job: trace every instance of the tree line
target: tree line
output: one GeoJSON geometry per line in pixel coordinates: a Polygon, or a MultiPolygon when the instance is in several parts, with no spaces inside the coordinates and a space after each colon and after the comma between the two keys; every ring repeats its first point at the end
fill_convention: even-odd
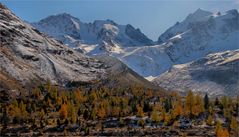
{"type": "MultiPolygon", "coordinates": [[[[12,100],[6,103],[1,103],[1,125],[6,127],[10,124],[21,124],[19,125],[29,124],[35,127],[43,127],[47,125],[53,125],[57,126],[71,124],[77,124],[83,127],[86,131],[89,130],[85,121],[91,120],[102,121],[108,118],[113,117],[119,118],[121,121],[123,117],[130,116],[144,117],[147,116],[156,124],[161,122],[166,126],[174,126],[178,124],[179,120],[183,117],[193,120],[204,116],[204,122],[209,126],[215,126],[215,134],[219,137],[225,137],[230,135],[238,135],[238,107],[239,97],[235,98],[225,97],[227,96],[213,99],[209,99],[208,95],[203,96],[195,94],[191,91],[188,91],[187,95],[183,97],[175,92],[172,92],[168,95],[163,96],[158,93],[161,91],[153,91],[149,89],[146,89],[141,86],[136,86],[124,88],[120,87],[111,88],[103,87],[96,89],[87,89],[79,88],[67,91],[63,89],[57,88],[59,87],[52,85],[49,80],[46,84],[35,87],[30,93],[28,97],[20,97],[12,100]],[[223,124],[216,120],[216,115],[222,116],[225,118],[227,125],[223,124]]],[[[141,120],[137,123],[143,127],[145,122],[141,120]]],[[[123,126],[127,126],[125,122],[121,122],[123,126]]]]}

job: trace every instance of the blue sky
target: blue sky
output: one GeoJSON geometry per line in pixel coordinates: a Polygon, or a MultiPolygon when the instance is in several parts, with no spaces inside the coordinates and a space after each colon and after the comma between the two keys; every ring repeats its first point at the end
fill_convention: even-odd
{"type": "Polygon", "coordinates": [[[239,0],[0,0],[0,2],[4,4],[13,11],[16,15],[20,17],[24,20],[31,22],[35,22],[50,15],[66,12],[78,18],[83,22],[91,22],[95,20],[101,19],[110,19],[114,21],[119,24],[131,24],[135,27],[138,28],[151,39],[156,40],[160,34],[164,32],[168,28],[173,25],[178,21],[182,21],[189,13],[193,13],[195,11],[199,8],[213,12],[218,11],[224,12],[230,9],[239,9],[239,0]]]}

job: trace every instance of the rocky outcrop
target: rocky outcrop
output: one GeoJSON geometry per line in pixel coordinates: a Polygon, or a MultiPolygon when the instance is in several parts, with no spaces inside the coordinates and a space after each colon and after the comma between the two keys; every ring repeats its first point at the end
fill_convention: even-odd
{"type": "Polygon", "coordinates": [[[192,90],[196,92],[207,93],[212,96],[224,95],[228,95],[232,96],[239,95],[239,50],[235,50],[231,51],[227,51],[218,53],[211,54],[205,57],[192,62],[186,64],[182,64],[173,66],[170,70],[164,73],[153,81],[160,86],[169,90],[174,90],[178,91],[185,92],[189,90],[192,90]]]}
{"type": "Polygon", "coordinates": [[[139,29],[135,29],[132,25],[120,25],[111,20],[97,20],[92,23],[83,23],[78,19],[68,14],[64,13],[63,14],[53,15],[41,20],[36,23],[32,23],[32,25],[41,31],[54,37],[57,39],[62,41],[67,44],[71,47],[80,49],[86,53],[91,54],[105,53],[114,52],[118,52],[121,48],[148,45],[152,45],[153,42],[142,33],[139,29]],[[88,48],[84,48],[84,45],[88,45],[88,48]]]}
{"type": "Polygon", "coordinates": [[[100,62],[92,58],[86,56],[64,45],[60,42],[41,33],[37,30],[28,24],[22,21],[9,10],[1,4],[0,9],[0,73],[10,76],[20,83],[25,84],[34,80],[44,81],[48,79],[57,84],[64,85],[68,83],[73,81],[84,82],[88,82],[96,79],[100,79],[105,77],[105,66],[100,62]]]}

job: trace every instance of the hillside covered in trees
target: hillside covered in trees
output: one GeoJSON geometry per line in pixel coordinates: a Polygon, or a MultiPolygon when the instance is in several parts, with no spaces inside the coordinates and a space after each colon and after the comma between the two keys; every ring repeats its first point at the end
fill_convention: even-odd
{"type": "Polygon", "coordinates": [[[68,90],[52,85],[49,80],[46,84],[37,86],[29,92],[28,96],[18,95],[9,97],[8,95],[1,94],[0,112],[1,124],[1,136],[36,135],[68,135],[72,136],[77,135],[111,135],[115,136],[124,135],[143,135],[180,136],[214,136],[221,137],[238,136],[238,107],[239,97],[233,98],[225,97],[209,99],[207,95],[203,97],[192,92],[188,91],[187,95],[183,97],[173,92],[169,95],[162,96],[158,94],[159,92],[138,86],[134,86],[126,88],[114,88],[110,89],[106,87],[102,87],[98,89],[91,89],[79,88],[68,90]]]}

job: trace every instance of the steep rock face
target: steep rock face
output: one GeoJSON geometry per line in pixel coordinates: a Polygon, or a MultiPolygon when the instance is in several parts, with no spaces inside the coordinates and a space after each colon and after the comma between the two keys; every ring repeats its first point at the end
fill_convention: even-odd
{"type": "Polygon", "coordinates": [[[129,24],[125,26],[125,32],[127,35],[129,37],[134,40],[138,40],[137,41],[146,45],[148,45],[152,44],[152,41],[146,37],[143,33],[141,33],[140,29],[135,29],[131,24],[130,26],[129,24]]]}
{"type": "MultiPolygon", "coordinates": [[[[55,84],[65,87],[66,86],[76,86],[80,84],[89,85],[89,87],[96,88],[99,86],[110,86],[111,83],[114,86],[127,86],[142,85],[152,89],[155,86],[140,76],[117,59],[110,56],[103,57],[89,57],[71,48],[52,38],[45,35],[26,23],[22,21],[4,6],[0,4],[0,91],[7,91],[8,94],[15,93],[20,93],[14,91],[25,91],[29,88],[42,82],[49,80],[55,84]],[[11,90],[5,90],[7,89],[13,89],[11,90]]],[[[71,35],[79,33],[77,31],[71,35]]],[[[68,16],[67,14],[62,16],[68,16]]],[[[25,94],[26,92],[21,92],[25,94]]]]}
{"type": "Polygon", "coordinates": [[[189,29],[190,28],[190,24],[194,23],[201,20],[207,20],[212,14],[211,12],[205,11],[201,9],[196,10],[194,13],[189,14],[185,19],[185,20],[180,23],[178,22],[173,26],[168,29],[162,34],[160,36],[158,39],[158,43],[162,43],[167,41],[169,39],[177,35],[178,34],[185,32],[185,30],[189,29]]]}
{"type": "Polygon", "coordinates": [[[205,92],[212,96],[223,95],[229,95],[233,96],[239,94],[239,50],[233,50],[231,51],[227,51],[211,54],[205,57],[189,63],[177,65],[173,66],[170,70],[164,73],[154,80],[158,85],[170,90],[175,90],[185,92],[190,89],[196,92],[205,92]]]}
{"type": "Polygon", "coordinates": [[[115,55],[117,56],[126,64],[132,69],[141,75],[146,77],[151,76],[157,76],[162,73],[166,71],[170,68],[173,63],[167,54],[165,53],[164,49],[165,48],[160,45],[156,45],[152,46],[147,46],[135,48],[132,48],[125,50],[125,52],[119,55],[115,55]]]}
{"type": "Polygon", "coordinates": [[[50,35],[62,41],[67,44],[71,47],[81,49],[84,53],[95,54],[107,52],[117,52],[121,51],[121,48],[126,47],[138,46],[145,45],[149,45],[153,43],[150,39],[145,36],[139,29],[135,29],[132,25],[119,25],[114,22],[110,20],[97,20],[92,23],[83,23],[78,19],[68,14],[64,13],[59,15],[50,16],[36,23],[32,23],[32,25],[41,31],[50,35]]]}
{"type": "Polygon", "coordinates": [[[178,64],[181,63],[185,63],[201,57],[205,56],[210,53],[213,53],[228,50],[238,49],[239,21],[239,15],[237,10],[232,10],[225,13],[224,14],[218,13],[213,14],[209,12],[199,9],[195,13],[191,14],[182,22],[174,26],[169,29],[158,38],[162,40],[161,41],[165,42],[165,50],[172,61],[178,64]]]}
{"type": "Polygon", "coordinates": [[[135,87],[136,85],[143,86],[149,88],[157,89],[161,89],[162,92],[164,90],[148,81],[138,74],[131,69],[119,60],[117,58],[107,55],[98,55],[94,57],[102,62],[103,62],[108,66],[109,66],[106,70],[107,73],[108,71],[110,81],[106,84],[113,86],[118,86],[123,87],[130,86],[134,85],[135,87]]]}
{"type": "Polygon", "coordinates": [[[239,48],[239,16],[237,10],[231,10],[223,14],[219,13],[211,13],[200,9],[189,15],[184,21],[180,23],[176,23],[176,25],[170,28],[164,33],[160,36],[161,44],[152,46],[147,46],[131,48],[124,49],[124,51],[119,55],[115,55],[118,57],[125,63],[135,71],[141,75],[146,77],[151,76],[155,77],[161,74],[169,69],[172,65],[181,64],[187,63],[206,56],[211,53],[215,53],[224,51],[229,50],[234,50],[239,48]]]}
{"type": "Polygon", "coordinates": [[[86,53],[90,55],[97,55],[102,53],[106,53],[116,57],[142,76],[146,77],[151,76],[156,77],[169,69],[173,65],[185,63],[198,59],[212,53],[221,52],[221,51],[238,49],[239,21],[237,10],[231,10],[222,14],[219,12],[213,13],[199,9],[186,17],[184,21],[175,24],[159,37],[159,45],[152,45],[152,42],[137,29],[135,29],[130,25],[119,25],[110,20],[98,20],[93,23],[87,23],[89,24],[82,23],[77,19],[69,15],[63,19],[62,15],[53,16],[58,20],[67,20],[72,23],[56,22],[52,21],[52,17],[43,20],[36,24],[42,31],[54,36],[59,37],[65,44],[73,45],[72,47],[78,51],[86,53]],[[58,33],[52,33],[59,30],[51,30],[55,27],[51,26],[48,27],[41,24],[56,24],[58,23],[69,24],[74,30],[79,30],[75,33],[79,37],[72,36],[73,34],[62,31],[58,33]],[[56,36],[58,34],[61,36],[56,36]]]}
{"type": "MultiPolygon", "coordinates": [[[[3,76],[8,76],[14,79],[23,85],[31,82],[35,80],[44,81],[48,79],[57,84],[64,85],[70,82],[88,82],[105,77],[105,66],[100,62],[92,58],[90,58],[72,49],[53,39],[46,36],[28,24],[22,21],[9,10],[1,4],[0,9],[0,71],[3,76]]],[[[5,82],[0,81],[1,84],[5,82]]],[[[5,80],[1,78],[1,80],[5,80]]]]}

